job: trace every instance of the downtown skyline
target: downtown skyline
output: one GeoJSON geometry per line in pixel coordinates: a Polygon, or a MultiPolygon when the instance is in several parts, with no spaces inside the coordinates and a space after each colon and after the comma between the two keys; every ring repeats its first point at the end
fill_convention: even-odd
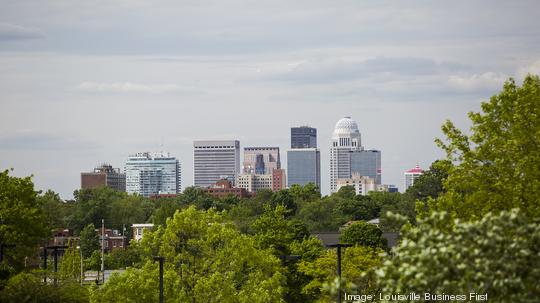
{"type": "Polygon", "coordinates": [[[466,112],[479,110],[480,103],[500,90],[505,79],[515,77],[520,84],[526,72],[540,73],[540,45],[537,22],[540,17],[540,5],[535,1],[457,1],[450,3],[432,3],[428,1],[386,2],[343,1],[339,6],[330,1],[289,2],[285,1],[259,1],[256,5],[241,1],[203,2],[163,1],[159,3],[108,1],[88,1],[82,2],[42,1],[35,3],[17,1],[4,4],[0,16],[0,105],[0,169],[13,168],[16,176],[32,175],[37,189],[58,191],[65,200],[80,186],[79,174],[104,161],[121,168],[129,154],[141,151],[168,151],[182,162],[182,188],[193,184],[193,140],[237,139],[242,146],[280,146],[283,164],[290,141],[290,127],[308,125],[317,128],[317,141],[321,154],[321,189],[323,194],[329,194],[329,146],[334,123],[345,115],[357,120],[364,147],[382,150],[382,183],[403,187],[403,172],[418,164],[425,169],[444,154],[432,141],[443,136],[439,127],[449,118],[461,129],[469,128],[466,112]]]}

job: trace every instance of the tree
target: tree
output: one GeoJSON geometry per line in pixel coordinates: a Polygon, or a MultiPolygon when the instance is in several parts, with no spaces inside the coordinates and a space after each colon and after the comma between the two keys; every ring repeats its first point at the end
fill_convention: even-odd
{"type": "Polygon", "coordinates": [[[60,279],[65,280],[71,280],[76,281],[80,278],[81,270],[80,265],[81,260],[81,256],[78,249],[74,246],[70,240],[68,243],[68,249],[64,253],[61,260],[59,267],[59,275],[60,279]]]}
{"type": "Polygon", "coordinates": [[[467,135],[458,129],[449,120],[441,127],[446,137],[446,142],[437,139],[437,144],[445,150],[448,160],[455,164],[450,167],[444,186],[447,192],[437,199],[429,199],[427,213],[420,204],[419,210],[422,217],[427,217],[431,211],[448,211],[450,223],[454,217],[466,220],[479,220],[484,214],[517,208],[532,216],[540,216],[540,168],[540,99],[540,81],[538,76],[528,75],[520,88],[512,78],[505,83],[502,92],[492,97],[489,102],[483,102],[479,113],[468,113],[472,123],[471,134],[467,135]]]}
{"type": "Polygon", "coordinates": [[[538,281],[540,277],[540,245],[540,220],[528,218],[525,211],[515,210],[503,211],[497,215],[490,213],[477,221],[468,223],[458,220],[449,229],[441,228],[441,222],[445,222],[450,216],[447,212],[436,212],[421,221],[417,227],[409,227],[402,230],[402,241],[394,251],[394,257],[385,262],[383,267],[377,272],[383,293],[390,294],[417,292],[422,293],[428,292],[434,294],[466,294],[469,301],[469,293],[488,294],[489,302],[535,302],[540,296],[538,281]]]}
{"type": "MultiPolygon", "coordinates": [[[[370,294],[375,293],[377,289],[375,271],[381,265],[383,252],[380,248],[357,246],[347,248],[342,251],[342,290],[348,293],[359,294],[370,294]]],[[[310,282],[305,285],[302,289],[302,293],[308,295],[317,302],[333,302],[334,296],[332,292],[332,286],[336,280],[337,276],[337,256],[335,250],[328,250],[319,257],[313,261],[309,260],[301,260],[298,266],[299,271],[310,277],[310,282]]]]}
{"type": "Polygon", "coordinates": [[[95,230],[94,224],[89,224],[80,232],[80,245],[83,257],[86,258],[90,257],[94,251],[98,250],[100,247],[99,241],[99,237],[95,230]]]}
{"type": "Polygon", "coordinates": [[[67,214],[69,210],[70,206],[63,201],[58,194],[51,190],[49,190],[42,195],[38,195],[37,199],[43,211],[45,219],[45,224],[48,230],[50,231],[54,229],[63,228],[67,227],[67,214]]]}
{"type": "Polygon", "coordinates": [[[266,250],[257,249],[253,237],[239,233],[234,224],[225,221],[222,214],[214,210],[200,211],[192,206],[184,210],[177,211],[173,217],[167,220],[166,226],[161,226],[143,238],[141,245],[145,252],[146,264],[140,269],[129,269],[123,274],[112,279],[92,294],[92,302],[115,302],[124,301],[140,302],[157,301],[157,263],[150,260],[151,255],[165,256],[165,295],[166,301],[187,302],[281,302],[284,277],[280,268],[280,261],[266,250]]]}
{"type": "Polygon", "coordinates": [[[364,221],[360,221],[352,224],[345,229],[342,233],[340,237],[340,242],[355,245],[360,245],[369,247],[380,248],[386,248],[386,239],[382,237],[382,232],[376,225],[368,223],[364,221]]]}
{"type": "Polygon", "coordinates": [[[48,231],[45,222],[45,217],[39,201],[37,199],[38,192],[35,191],[31,177],[19,178],[10,176],[8,169],[0,173],[0,242],[7,244],[15,244],[17,249],[5,249],[5,261],[15,268],[20,269],[23,267],[25,257],[31,256],[36,250],[40,241],[48,235],[48,231]]]}

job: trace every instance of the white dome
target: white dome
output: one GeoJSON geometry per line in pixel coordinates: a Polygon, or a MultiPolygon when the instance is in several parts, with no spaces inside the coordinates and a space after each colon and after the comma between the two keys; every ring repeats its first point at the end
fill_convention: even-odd
{"type": "Polygon", "coordinates": [[[334,133],[341,134],[359,133],[359,131],[357,123],[349,117],[345,117],[341,119],[336,123],[334,133]]]}

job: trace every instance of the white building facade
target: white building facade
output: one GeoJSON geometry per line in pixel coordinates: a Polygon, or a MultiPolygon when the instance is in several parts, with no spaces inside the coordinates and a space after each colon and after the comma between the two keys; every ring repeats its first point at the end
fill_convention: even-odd
{"type": "Polygon", "coordinates": [[[125,164],[126,184],[126,192],[130,194],[138,194],[142,196],[147,197],[154,195],[167,194],[176,194],[181,192],[181,167],[179,161],[168,153],[161,152],[157,153],[143,152],[129,156],[125,164]]]}
{"type": "Polygon", "coordinates": [[[408,170],[404,173],[405,179],[405,191],[411,186],[413,185],[415,180],[422,175],[423,175],[423,169],[420,168],[419,165],[416,165],[415,167],[409,170],[408,170]]]}
{"type": "Polygon", "coordinates": [[[201,187],[209,187],[213,185],[218,181],[222,179],[226,179],[230,181],[234,184],[240,171],[240,142],[236,140],[198,140],[193,142],[194,152],[194,186],[201,187]]]}
{"type": "Polygon", "coordinates": [[[352,178],[337,178],[337,192],[341,188],[345,186],[353,186],[355,190],[356,195],[367,195],[371,191],[377,191],[379,188],[374,179],[366,176],[362,176],[358,173],[353,173],[352,178]]]}

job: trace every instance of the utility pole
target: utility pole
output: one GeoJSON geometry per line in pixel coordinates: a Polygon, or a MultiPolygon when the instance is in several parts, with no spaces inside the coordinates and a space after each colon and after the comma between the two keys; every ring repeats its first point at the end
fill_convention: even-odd
{"type": "Polygon", "coordinates": [[[159,302],[162,303],[164,302],[163,287],[163,263],[165,258],[162,256],[154,256],[153,259],[157,261],[159,261],[159,302]]]}
{"type": "MultiPolygon", "coordinates": [[[[102,235],[101,252],[101,270],[103,277],[103,283],[105,282],[104,279],[104,248],[105,234],[104,219],[102,219],[102,235]]],[[[98,278],[99,280],[99,277],[98,278]]]]}
{"type": "Polygon", "coordinates": [[[349,244],[334,244],[326,246],[332,248],[337,248],[337,264],[338,284],[338,301],[336,302],[340,303],[342,302],[341,289],[341,248],[344,247],[342,248],[353,246],[349,244]]]}

